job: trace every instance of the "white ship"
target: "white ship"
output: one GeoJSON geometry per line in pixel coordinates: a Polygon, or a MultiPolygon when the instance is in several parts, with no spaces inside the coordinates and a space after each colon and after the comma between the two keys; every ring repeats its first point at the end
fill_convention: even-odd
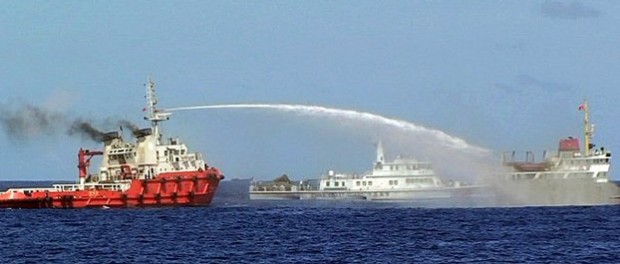
{"type": "Polygon", "coordinates": [[[616,204],[620,201],[620,188],[610,177],[611,152],[603,147],[597,148],[592,142],[594,131],[594,125],[590,124],[588,104],[586,100],[578,109],[584,112],[584,141],[583,150],[581,150],[579,140],[572,137],[560,140],[557,152],[543,152],[541,160],[536,161],[532,152],[526,152],[519,161],[515,152],[503,153],[503,165],[508,170],[492,182],[502,203],[512,205],[583,205],[616,204]]]}
{"type": "Polygon", "coordinates": [[[487,188],[483,185],[471,185],[455,181],[443,181],[435,172],[429,162],[419,161],[415,159],[399,157],[392,161],[385,161],[384,150],[380,141],[377,147],[377,159],[371,171],[362,175],[337,173],[330,171],[318,180],[293,182],[285,175],[269,182],[253,182],[250,187],[250,199],[256,200],[265,199],[269,200],[278,199],[352,199],[406,201],[415,201],[459,198],[483,195],[487,188]]]}

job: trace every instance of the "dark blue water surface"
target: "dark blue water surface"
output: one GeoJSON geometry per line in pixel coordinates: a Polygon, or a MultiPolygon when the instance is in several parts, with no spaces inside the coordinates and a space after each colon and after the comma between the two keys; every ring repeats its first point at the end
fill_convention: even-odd
{"type": "Polygon", "coordinates": [[[474,208],[418,208],[399,204],[366,202],[312,201],[257,202],[247,200],[247,189],[234,187],[231,182],[224,182],[217,197],[210,207],[131,209],[82,209],[0,210],[0,263],[464,263],[477,262],[496,263],[500,262],[527,263],[618,263],[620,259],[620,206],[564,207],[474,208]]]}

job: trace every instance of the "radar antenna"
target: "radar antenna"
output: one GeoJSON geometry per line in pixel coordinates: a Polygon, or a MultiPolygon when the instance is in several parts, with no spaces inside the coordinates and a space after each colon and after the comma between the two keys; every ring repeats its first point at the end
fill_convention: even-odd
{"type": "Polygon", "coordinates": [[[152,125],[153,133],[159,141],[160,136],[159,127],[159,122],[165,121],[170,119],[171,113],[167,112],[161,110],[156,108],[157,102],[158,102],[156,97],[155,90],[155,83],[149,77],[146,87],[146,98],[147,106],[145,109],[147,116],[145,116],[145,120],[150,120],[152,125]]]}

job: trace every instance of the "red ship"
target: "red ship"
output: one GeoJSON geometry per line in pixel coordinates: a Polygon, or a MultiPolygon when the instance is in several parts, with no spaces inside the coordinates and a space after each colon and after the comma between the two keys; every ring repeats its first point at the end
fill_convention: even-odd
{"type": "Polygon", "coordinates": [[[103,151],[80,149],[78,153],[78,182],[74,184],[57,184],[44,188],[12,188],[0,194],[0,208],[93,208],[178,206],[198,206],[210,204],[220,182],[224,177],[218,169],[207,165],[199,153],[190,153],[186,145],[172,138],[163,143],[158,123],[169,120],[171,114],[156,108],[155,85],[150,79],[146,87],[147,108],[143,109],[147,112],[146,119],[151,121],[151,127],[134,131],[135,143],[125,142],[120,132],[105,133],[102,137],[104,145],[103,151]],[[90,161],[95,156],[102,156],[99,173],[89,174],[90,161]]]}

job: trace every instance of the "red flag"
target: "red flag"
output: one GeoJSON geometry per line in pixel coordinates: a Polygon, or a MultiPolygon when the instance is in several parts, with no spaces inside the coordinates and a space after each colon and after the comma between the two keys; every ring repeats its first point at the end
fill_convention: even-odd
{"type": "Polygon", "coordinates": [[[579,110],[582,111],[580,110],[585,110],[585,106],[586,105],[583,104],[579,105],[578,111],[579,110]]]}

